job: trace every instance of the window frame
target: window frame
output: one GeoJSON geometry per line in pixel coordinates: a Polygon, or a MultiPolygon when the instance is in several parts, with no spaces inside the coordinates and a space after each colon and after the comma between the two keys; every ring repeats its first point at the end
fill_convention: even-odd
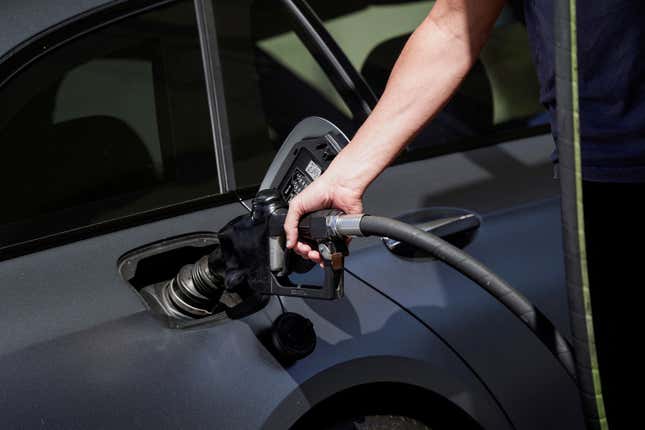
{"type": "MultiPolygon", "coordinates": [[[[282,7],[290,20],[296,35],[321,68],[349,109],[355,122],[362,122],[367,119],[378,100],[372,89],[354,67],[314,11],[305,0],[278,0],[275,7],[282,7]]],[[[227,191],[235,191],[240,199],[252,198],[257,192],[259,184],[240,188],[235,187],[235,167],[233,162],[232,147],[227,118],[223,73],[220,65],[215,18],[213,8],[213,0],[194,0],[198,9],[203,11],[205,21],[204,26],[205,67],[209,70],[205,73],[212,78],[213,88],[209,90],[209,104],[215,111],[214,122],[217,122],[219,136],[223,143],[222,156],[225,161],[227,191]]]]}
{"type": "Polygon", "coordinates": [[[225,103],[222,71],[219,59],[219,52],[215,25],[215,19],[212,0],[194,0],[195,9],[200,41],[209,109],[211,120],[211,127],[214,143],[220,189],[221,193],[236,191],[234,164],[225,103]]]}
{"type": "Polygon", "coordinates": [[[315,12],[305,0],[281,0],[294,25],[294,31],[324,71],[354,116],[354,119],[363,122],[368,117],[378,100],[373,90],[351,63],[341,48],[333,38],[315,12]]]}
{"type": "MultiPolygon", "coordinates": [[[[233,174],[232,165],[226,165],[226,138],[225,115],[220,108],[222,92],[217,90],[222,81],[212,70],[217,70],[213,57],[218,52],[209,39],[214,20],[208,13],[207,6],[208,0],[193,0],[205,79],[213,145],[216,156],[216,165],[212,166],[217,170],[220,182],[218,193],[153,209],[133,213],[108,220],[98,222],[0,247],[0,261],[88,238],[196,211],[238,202],[240,198],[237,192],[221,178],[233,174]]],[[[145,0],[143,1],[128,1],[102,5],[80,14],[69,17],[63,21],[27,39],[0,57],[0,88],[8,84],[25,69],[52,51],[60,48],[85,35],[125,19],[177,2],[179,0],[145,0]]],[[[241,190],[245,196],[251,190],[241,190]]]]}

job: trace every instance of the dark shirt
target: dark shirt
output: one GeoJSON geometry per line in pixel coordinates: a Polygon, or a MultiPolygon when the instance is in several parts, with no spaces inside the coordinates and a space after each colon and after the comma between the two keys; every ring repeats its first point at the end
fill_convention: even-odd
{"type": "MultiPolygon", "coordinates": [[[[583,174],[585,180],[608,182],[645,182],[645,0],[578,0],[576,8],[577,17],[580,126],[583,174]]],[[[540,99],[550,114],[552,130],[557,144],[555,86],[554,23],[553,2],[562,0],[525,0],[525,19],[541,88],[540,99]]]]}

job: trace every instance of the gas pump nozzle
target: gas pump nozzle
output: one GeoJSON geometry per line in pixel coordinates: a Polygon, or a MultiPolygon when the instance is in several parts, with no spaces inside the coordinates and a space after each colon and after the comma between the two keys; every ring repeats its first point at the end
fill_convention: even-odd
{"type": "Polygon", "coordinates": [[[306,215],[301,219],[299,226],[299,240],[306,242],[319,251],[323,260],[324,274],[323,285],[294,284],[289,278],[289,274],[306,265],[302,259],[285,246],[284,221],[288,211],[288,205],[276,190],[269,189],[260,191],[253,201],[252,213],[235,219],[219,232],[223,255],[226,266],[225,281],[227,288],[234,288],[243,282],[256,291],[265,294],[326,299],[336,299],[343,296],[343,280],[344,258],[348,253],[346,243],[346,235],[340,234],[336,224],[343,212],[333,209],[320,210],[306,215]]]}

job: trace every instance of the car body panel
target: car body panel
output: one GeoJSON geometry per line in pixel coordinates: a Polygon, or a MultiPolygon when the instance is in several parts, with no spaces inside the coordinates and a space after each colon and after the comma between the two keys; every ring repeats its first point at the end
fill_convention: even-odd
{"type": "Polygon", "coordinates": [[[7,0],[0,3],[0,26],[3,30],[0,34],[0,58],[40,33],[73,17],[87,12],[98,7],[113,3],[106,0],[58,0],[54,2],[34,0],[7,0]]]}
{"type": "Polygon", "coordinates": [[[172,237],[221,225],[245,211],[238,203],[139,226],[85,240],[0,262],[0,283],[4,299],[0,301],[0,350],[2,354],[77,331],[81,331],[96,325],[144,311],[146,307],[143,301],[129,284],[121,278],[117,269],[117,262],[122,255],[131,250],[166,237],[172,237]]]}
{"type": "Polygon", "coordinates": [[[397,216],[420,208],[436,206],[460,207],[483,214],[515,207],[559,196],[559,184],[553,177],[553,165],[550,158],[554,145],[552,136],[548,134],[512,140],[494,145],[395,165],[384,171],[370,186],[365,194],[364,205],[366,212],[386,216],[397,216]]]}
{"type": "Polygon", "coordinates": [[[451,350],[416,320],[381,295],[351,276],[347,277],[347,297],[339,302],[285,299],[287,310],[299,312],[313,321],[319,340],[315,354],[289,368],[282,368],[256,337],[280,312],[276,299],[264,310],[242,320],[206,324],[189,329],[172,329],[148,312],[135,291],[118,276],[117,261],[121,255],[136,246],[164,235],[176,235],[200,229],[213,230],[244,208],[239,205],[229,205],[106,235],[3,262],[13,270],[0,270],[5,297],[0,311],[3,343],[0,357],[1,383],[0,412],[5,427],[93,428],[136,427],[176,428],[181,427],[203,428],[216,422],[217,428],[286,428],[318,402],[342,390],[362,383],[399,382],[429,388],[455,402],[479,421],[495,428],[507,428],[505,416],[483,385],[451,350]],[[7,275],[20,265],[24,279],[11,281],[7,275]]]}
{"type": "MultiPolygon", "coordinates": [[[[518,428],[582,428],[582,418],[575,385],[552,355],[519,320],[481,288],[441,262],[429,259],[410,259],[394,256],[381,244],[375,243],[354,253],[348,264],[349,270],[396,301],[424,321],[460,352],[478,375],[487,382],[518,428]]],[[[484,216],[476,238],[464,250],[483,262],[537,305],[565,336],[569,337],[566,296],[559,224],[559,203],[556,198],[484,216]]]]}
{"type": "MultiPolygon", "coordinates": [[[[565,337],[570,338],[561,238],[560,212],[557,181],[553,180],[550,156],[553,146],[552,137],[547,135],[518,140],[494,146],[393,166],[383,173],[369,188],[365,198],[366,213],[395,216],[432,206],[453,206],[472,210],[482,215],[483,221],[474,241],[464,249],[479,259],[528,297],[554,324],[565,337]]],[[[392,255],[377,238],[353,239],[346,265],[352,273],[383,292],[422,320],[459,352],[493,391],[517,428],[579,428],[583,423],[576,387],[546,349],[512,314],[476,285],[442,263],[428,259],[407,259],[392,255]]]]}

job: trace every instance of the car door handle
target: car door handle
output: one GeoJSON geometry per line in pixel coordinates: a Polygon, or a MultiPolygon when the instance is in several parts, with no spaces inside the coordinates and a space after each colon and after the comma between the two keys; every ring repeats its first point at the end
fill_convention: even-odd
{"type": "MultiPolygon", "coordinates": [[[[477,214],[467,210],[456,208],[427,208],[399,217],[400,220],[412,223],[417,227],[427,232],[431,232],[458,247],[463,248],[473,240],[481,223],[481,217],[477,214]]],[[[394,254],[405,257],[428,258],[428,254],[414,247],[396,240],[385,237],[382,240],[387,249],[394,254]]]]}

